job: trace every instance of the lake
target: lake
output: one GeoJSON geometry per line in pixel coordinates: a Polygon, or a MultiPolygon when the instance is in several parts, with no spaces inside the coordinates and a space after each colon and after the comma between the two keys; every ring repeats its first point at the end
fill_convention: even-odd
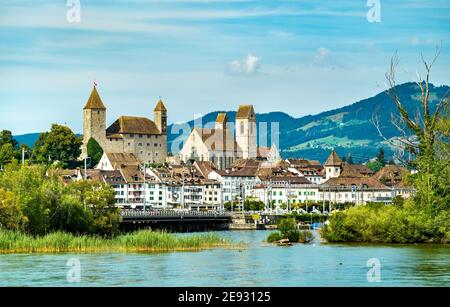
{"type": "Polygon", "coordinates": [[[269,231],[225,231],[217,233],[235,241],[243,241],[248,243],[248,248],[241,250],[216,249],[197,252],[150,253],[62,254],[24,254],[0,255],[0,286],[349,286],[450,286],[450,247],[446,245],[360,245],[315,243],[311,244],[298,244],[291,247],[279,247],[263,242],[269,231]],[[80,282],[68,282],[67,273],[71,267],[66,265],[69,259],[79,264],[80,282]],[[373,263],[379,264],[379,276],[379,282],[368,282],[367,272],[373,268],[373,263]]]}

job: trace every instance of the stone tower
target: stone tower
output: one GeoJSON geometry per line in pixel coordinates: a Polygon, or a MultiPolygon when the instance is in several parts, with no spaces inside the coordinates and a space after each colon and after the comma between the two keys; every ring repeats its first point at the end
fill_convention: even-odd
{"type": "Polygon", "coordinates": [[[105,151],[106,139],[106,108],[103,103],[97,91],[96,86],[94,86],[91,93],[89,98],[83,110],[84,114],[83,115],[84,124],[83,129],[83,137],[82,154],[81,158],[87,158],[87,144],[90,138],[92,138],[96,140],[105,151]]]}
{"type": "Polygon", "coordinates": [[[241,151],[240,158],[247,159],[255,159],[257,156],[257,139],[256,116],[252,105],[240,105],[236,115],[236,141],[241,151]]]}
{"type": "Polygon", "coordinates": [[[165,135],[166,134],[167,124],[167,110],[162,100],[160,98],[154,110],[154,121],[161,134],[165,135]]]}
{"type": "Polygon", "coordinates": [[[341,160],[335,151],[333,150],[332,152],[324,164],[326,173],[326,180],[333,178],[339,177],[341,172],[342,161],[341,160]]]}

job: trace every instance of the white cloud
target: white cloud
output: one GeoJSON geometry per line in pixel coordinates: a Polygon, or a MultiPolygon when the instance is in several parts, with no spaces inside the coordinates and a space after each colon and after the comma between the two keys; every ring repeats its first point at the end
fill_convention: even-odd
{"type": "Polygon", "coordinates": [[[233,74],[237,74],[250,75],[255,74],[259,71],[260,67],[260,58],[250,53],[249,53],[245,59],[241,60],[234,60],[229,63],[229,67],[228,68],[229,72],[233,74]]]}

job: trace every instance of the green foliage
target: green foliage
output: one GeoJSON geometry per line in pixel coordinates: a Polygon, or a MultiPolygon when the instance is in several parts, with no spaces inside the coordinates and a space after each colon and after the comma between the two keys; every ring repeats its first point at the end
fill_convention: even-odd
{"type": "Polygon", "coordinates": [[[87,144],[87,153],[88,155],[91,159],[91,165],[93,166],[97,165],[100,161],[104,151],[103,150],[99,143],[94,139],[92,138],[90,138],[87,144]]]}
{"type": "Polygon", "coordinates": [[[317,214],[300,214],[292,213],[289,215],[286,216],[290,216],[296,219],[297,222],[310,222],[312,221],[313,223],[320,222],[324,222],[328,219],[327,215],[317,214]]]}
{"type": "Polygon", "coordinates": [[[429,242],[444,243],[450,241],[450,212],[446,210],[441,211],[438,215],[432,216],[421,210],[411,201],[405,201],[403,208],[395,206],[378,206],[372,205],[358,206],[333,214],[330,220],[330,224],[325,226],[322,230],[322,236],[330,242],[362,242],[385,243],[412,243],[429,242]]]}
{"type": "Polygon", "coordinates": [[[380,163],[382,167],[386,165],[385,153],[384,152],[383,148],[379,148],[378,151],[376,158],[376,161],[380,163]]]}
{"type": "Polygon", "coordinates": [[[383,167],[383,165],[380,161],[376,160],[374,161],[367,162],[366,166],[374,172],[376,173],[377,172],[383,167]]]}
{"type": "Polygon", "coordinates": [[[299,231],[299,238],[298,242],[301,243],[308,243],[312,242],[314,238],[313,233],[309,230],[301,230],[303,231],[299,231]]]}
{"type": "Polygon", "coordinates": [[[207,234],[191,236],[180,236],[163,232],[158,232],[145,230],[132,233],[115,236],[108,238],[96,235],[75,235],[63,232],[56,232],[42,236],[34,236],[18,231],[8,231],[0,229],[0,254],[4,253],[61,252],[76,252],[80,253],[87,252],[153,252],[180,251],[193,251],[217,247],[242,247],[242,244],[235,244],[215,234],[207,234]]]}
{"type": "Polygon", "coordinates": [[[13,145],[10,143],[6,143],[2,145],[0,145],[0,165],[4,165],[6,163],[10,162],[14,159],[15,153],[15,151],[13,145]]]}
{"type": "Polygon", "coordinates": [[[27,218],[23,215],[20,209],[20,204],[18,199],[14,193],[6,191],[0,187],[0,228],[14,230],[22,229],[24,224],[27,222],[27,218]]]}
{"type": "Polygon", "coordinates": [[[43,165],[21,166],[16,162],[6,166],[4,173],[0,173],[0,188],[11,193],[18,199],[20,206],[20,211],[28,220],[25,226],[26,231],[33,234],[43,234],[53,231],[63,231],[75,233],[96,233],[106,235],[117,233],[121,219],[120,209],[115,206],[114,191],[110,185],[91,181],[82,181],[74,182],[64,185],[57,176],[58,169],[47,169],[43,165]]]}
{"type": "Polygon", "coordinates": [[[263,202],[258,200],[252,200],[246,199],[244,202],[244,210],[247,211],[261,211],[265,209],[265,206],[263,202]]]}
{"type": "Polygon", "coordinates": [[[36,160],[43,163],[51,163],[58,162],[65,166],[74,161],[77,160],[81,152],[82,140],[75,135],[68,127],[60,125],[53,124],[50,131],[42,133],[34,145],[33,154],[36,160]]]}
{"type": "Polygon", "coordinates": [[[17,141],[13,138],[12,133],[11,131],[7,130],[2,130],[0,133],[0,146],[1,146],[5,144],[11,144],[15,150],[18,144],[17,141]]]}
{"type": "Polygon", "coordinates": [[[281,234],[280,232],[273,232],[272,234],[271,232],[267,238],[267,242],[272,243],[276,242],[280,240],[284,239],[284,238],[281,234]]]}

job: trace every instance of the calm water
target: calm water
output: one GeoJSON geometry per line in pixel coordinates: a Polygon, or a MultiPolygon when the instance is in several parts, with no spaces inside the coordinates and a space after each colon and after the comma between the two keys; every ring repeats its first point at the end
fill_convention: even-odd
{"type": "Polygon", "coordinates": [[[0,255],[0,286],[375,286],[450,286],[450,247],[434,245],[406,246],[380,245],[335,245],[318,243],[306,245],[299,244],[291,247],[283,247],[273,246],[262,242],[269,232],[263,231],[219,232],[219,234],[237,241],[249,242],[248,248],[242,251],[219,249],[199,252],[152,254],[124,254],[120,253],[108,254],[40,254],[18,255],[0,255]],[[367,260],[371,258],[379,258],[381,265],[381,283],[367,283],[367,260]],[[65,265],[70,258],[78,258],[81,264],[81,281],[77,283],[68,283],[66,275],[69,268],[65,265]]]}

